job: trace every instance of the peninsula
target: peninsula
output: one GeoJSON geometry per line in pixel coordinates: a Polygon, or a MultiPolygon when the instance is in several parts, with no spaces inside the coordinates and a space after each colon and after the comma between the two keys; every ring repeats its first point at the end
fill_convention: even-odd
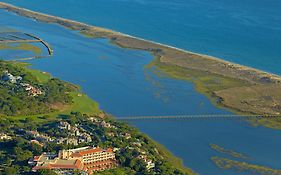
{"type": "MultiPolygon", "coordinates": [[[[35,19],[42,22],[51,23],[56,23],[69,29],[76,30],[89,37],[96,38],[104,38],[109,39],[112,43],[124,48],[137,49],[150,52],[155,56],[155,60],[146,67],[154,67],[169,76],[179,79],[190,81],[194,83],[197,91],[207,96],[215,104],[221,107],[227,108],[239,114],[276,115],[281,115],[281,77],[273,74],[233,63],[209,56],[195,53],[154,42],[131,36],[110,30],[58,17],[40,13],[21,8],[5,3],[0,3],[0,8],[13,12],[19,15],[35,19]]],[[[277,119],[268,119],[264,118],[255,120],[255,124],[261,124],[265,126],[277,129],[281,129],[281,121],[277,119]]]]}

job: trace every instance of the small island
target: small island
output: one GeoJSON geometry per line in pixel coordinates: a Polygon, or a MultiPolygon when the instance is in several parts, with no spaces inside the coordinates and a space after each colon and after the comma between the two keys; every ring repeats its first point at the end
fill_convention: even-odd
{"type": "Polygon", "coordinates": [[[281,170],[272,169],[272,168],[259,165],[251,164],[250,163],[233,160],[227,158],[219,157],[212,157],[211,159],[215,164],[218,167],[222,169],[229,170],[234,170],[238,172],[249,172],[254,174],[265,175],[279,175],[281,174],[281,170]]]}

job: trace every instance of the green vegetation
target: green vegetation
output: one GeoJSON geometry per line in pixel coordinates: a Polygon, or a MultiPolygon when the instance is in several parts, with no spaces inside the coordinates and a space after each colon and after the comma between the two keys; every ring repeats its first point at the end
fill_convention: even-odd
{"type": "Polygon", "coordinates": [[[187,168],[183,165],[183,163],[182,159],[179,158],[174,155],[166,148],[162,145],[149,138],[152,143],[154,144],[161,156],[163,156],[163,157],[166,161],[171,163],[174,167],[187,174],[195,174],[191,169],[187,168]]]}
{"type": "Polygon", "coordinates": [[[43,94],[35,97],[29,96],[25,89],[18,84],[7,82],[0,80],[0,95],[1,93],[0,100],[0,113],[3,116],[14,116],[13,119],[19,119],[28,118],[32,119],[36,121],[40,121],[40,118],[38,118],[38,114],[47,115],[51,118],[55,118],[60,114],[68,114],[72,111],[82,111],[88,114],[95,114],[100,112],[98,104],[85,95],[80,92],[79,88],[70,84],[57,79],[52,77],[48,74],[37,70],[27,69],[28,64],[12,62],[0,61],[0,77],[4,77],[4,70],[8,70],[12,74],[15,76],[22,76],[23,78],[22,83],[28,83],[39,89],[44,92],[43,94]]]}
{"type": "MultiPolygon", "coordinates": [[[[56,153],[60,150],[81,147],[91,145],[95,145],[104,148],[119,148],[116,152],[116,157],[118,161],[119,167],[109,171],[100,172],[101,175],[113,173],[117,175],[127,174],[134,175],[163,175],[190,175],[194,174],[192,171],[182,166],[178,168],[179,165],[175,165],[172,161],[177,159],[168,157],[173,156],[165,149],[160,147],[148,137],[129,125],[109,117],[99,118],[99,116],[82,114],[79,112],[73,112],[69,115],[62,115],[56,120],[46,120],[42,123],[32,122],[27,123],[18,121],[5,119],[0,120],[0,125],[2,132],[12,137],[12,139],[0,141],[0,148],[1,152],[0,157],[0,164],[2,165],[3,171],[12,171],[18,174],[30,174],[30,167],[27,163],[27,160],[36,155],[40,155],[44,152],[51,152],[56,153]],[[42,135],[46,136],[54,140],[62,138],[74,138],[72,131],[59,129],[60,121],[68,122],[73,126],[78,126],[83,128],[83,132],[91,133],[92,142],[88,143],[79,143],[79,145],[67,144],[58,144],[57,142],[45,141],[41,141],[44,147],[29,141],[35,138],[25,132],[30,131],[37,131],[42,135]],[[146,163],[138,157],[143,154],[148,159],[155,163],[155,167],[151,169],[146,169],[146,163]],[[106,128],[102,123],[105,122],[111,126],[106,128]],[[92,118],[94,119],[91,123],[92,118]]],[[[52,174],[52,171],[40,171],[39,174],[52,174]]]]}
{"type": "Polygon", "coordinates": [[[26,43],[19,43],[15,44],[0,44],[0,50],[20,50],[29,51],[35,54],[36,55],[42,54],[40,53],[42,52],[41,48],[35,45],[30,44],[26,43]]]}
{"type": "Polygon", "coordinates": [[[48,81],[43,82],[43,76],[36,78],[33,73],[37,72],[35,71],[31,72],[19,64],[8,62],[0,61],[0,115],[5,116],[26,115],[30,115],[48,113],[56,111],[59,106],[68,105],[72,104],[72,97],[68,94],[73,91],[78,91],[75,87],[67,83],[62,81],[55,78],[49,78],[48,81]],[[12,76],[16,77],[20,77],[20,80],[11,81],[6,74],[5,71],[8,71],[12,76]],[[35,90],[26,90],[27,84],[35,90]]]}
{"type": "MultiPolygon", "coordinates": [[[[166,63],[160,62],[160,57],[156,57],[152,62],[144,68],[150,70],[158,76],[175,78],[176,79],[189,81],[194,83],[196,89],[199,93],[203,94],[209,98],[213,104],[219,107],[226,108],[238,114],[250,114],[281,115],[281,96],[280,92],[281,84],[265,84],[259,85],[255,84],[239,79],[231,78],[229,77],[202,71],[190,69],[183,67],[166,63]]],[[[275,129],[281,129],[281,118],[263,118],[259,119],[248,120],[254,125],[259,127],[259,125],[275,129]]]]}
{"type": "Polygon", "coordinates": [[[216,144],[210,144],[210,147],[214,150],[220,153],[229,155],[235,158],[248,159],[249,159],[249,157],[244,155],[244,154],[239,153],[228,149],[226,149],[216,144]]]}
{"type": "Polygon", "coordinates": [[[238,87],[245,86],[249,85],[249,83],[241,80],[227,77],[215,74],[203,72],[203,71],[188,69],[179,66],[168,64],[167,64],[160,62],[160,58],[156,57],[152,62],[145,67],[147,69],[152,69],[156,75],[161,76],[166,76],[171,77],[177,79],[191,81],[194,83],[195,87],[198,92],[203,94],[210,98],[212,102],[217,103],[218,99],[214,94],[215,91],[217,91],[234,87],[238,87]]]}
{"type": "MultiPolygon", "coordinates": [[[[90,129],[92,133],[98,133],[96,138],[94,139],[96,142],[95,144],[101,147],[106,147],[121,148],[117,153],[117,158],[121,166],[128,168],[119,170],[121,174],[129,171],[134,172],[129,174],[154,174],[146,170],[144,162],[138,159],[137,157],[142,154],[145,153],[149,159],[155,162],[155,168],[154,172],[158,172],[161,174],[194,174],[191,170],[183,166],[182,161],[173,155],[165,148],[161,145],[157,143],[150,138],[144,134],[140,133],[136,128],[132,127],[125,123],[117,121],[111,118],[106,118],[102,120],[116,127],[108,128],[102,128],[99,124],[95,123],[84,122],[83,124],[85,127],[90,129]],[[130,138],[126,138],[126,134],[130,134],[130,138]],[[101,140],[106,140],[102,143],[101,140]]],[[[80,123],[84,121],[80,119],[80,123]]]]}
{"type": "Polygon", "coordinates": [[[251,164],[245,162],[241,162],[225,158],[217,157],[211,157],[212,161],[220,168],[228,170],[233,169],[231,170],[236,170],[237,172],[241,172],[243,175],[243,172],[249,172],[254,174],[267,175],[281,175],[281,170],[275,170],[271,168],[263,166],[251,164]]]}
{"type": "Polygon", "coordinates": [[[129,168],[119,168],[117,169],[109,170],[97,173],[95,174],[98,175],[114,175],[112,174],[117,175],[127,175],[135,173],[129,168]]]}
{"type": "MultiPolygon", "coordinates": [[[[10,5],[4,3],[0,3],[0,7],[8,10],[23,16],[33,18],[42,22],[55,23],[63,26],[69,29],[79,31],[88,37],[99,38],[107,38],[113,43],[121,47],[129,49],[137,49],[151,52],[157,59],[155,66],[167,73],[167,75],[184,80],[192,81],[195,84],[197,91],[208,96],[214,104],[230,109],[238,113],[265,114],[281,114],[281,96],[280,98],[281,78],[279,76],[243,66],[224,61],[213,57],[194,53],[181,50],[144,40],[128,36],[118,32],[94,26],[90,26],[82,23],[35,12],[10,5]],[[262,85],[262,88],[258,87],[257,89],[250,91],[247,99],[240,98],[240,93],[252,88],[251,85],[262,85]],[[257,105],[260,99],[263,101],[262,105],[257,105]],[[276,93],[272,96],[272,89],[276,93]],[[269,96],[265,95],[270,92],[269,96]]],[[[277,121],[266,126],[281,129],[280,125],[277,121]]],[[[257,122],[263,124],[268,122],[257,122]]]]}
{"type": "MultiPolygon", "coordinates": [[[[41,154],[43,152],[56,152],[61,149],[66,149],[88,145],[84,143],[76,146],[63,144],[47,143],[42,147],[36,144],[30,142],[31,137],[26,137],[25,131],[37,130],[41,133],[46,134],[53,138],[68,137],[67,133],[60,130],[57,125],[60,120],[64,120],[74,125],[77,124],[86,128],[92,134],[92,141],[90,145],[96,145],[102,147],[122,148],[115,154],[121,167],[111,170],[102,172],[99,174],[134,174],[138,175],[163,174],[171,175],[176,174],[194,174],[191,170],[183,166],[182,161],[174,156],[165,148],[134,128],[124,123],[119,122],[108,116],[100,115],[101,113],[98,104],[81,92],[78,87],[54,78],[49,74],[35,70],[27,69],[28,64],[15,62],[0,61],[0,72],[7,70],[15,76],[23,76],[23,83],[29,83],[44,90],[48,95],[44,94],[43,97],[31,97],[22,91],[26,98],[21,97],[22,103],[29,104],[41,102],[42,108],[47,106],[52,110],[40,111],[33,111],[36,107],[32,108],[24,114],[14,115],[9,115],[9,110],[2,112],[2,116],[0,122],[1,132],[11,136],[12,140],[4,140],[0,141],[0,171],[5,174],[30,174],[30,168],[27,164],[27,160],[32,156],[41,154]],[[155,162],[155,167],[153,171],[148,171],[144,162],[136,156],[147,153],[148,158],[155,162]],[[116,127],[110,128],[102,127],[98,122],[88,122],[89,117],[94,117],[100,122],[104,121],[116,127]],[[139,143],[143,146],[139,147],[131,143],[139,143]],[[127,140],[125,137],[126,133],[131,136],[127,140]],[[114,136],[108,134],[111,132],[114,136]]],[[[16,84],[4,81],[3,83],[3,89],[12,90],[13,88],[8,89],[16,84]]],[[[55,172],[49,171],[41,171],[37,174],[52,174],[55,172]]],[[[26,107],[16,109],[15,113],[22,113],[26,107]]],[[[8,93],[14,98],[20,97],[17,93],[8,93]]],[[[7,101],[12,98],[2,98],[7,101]]]]}

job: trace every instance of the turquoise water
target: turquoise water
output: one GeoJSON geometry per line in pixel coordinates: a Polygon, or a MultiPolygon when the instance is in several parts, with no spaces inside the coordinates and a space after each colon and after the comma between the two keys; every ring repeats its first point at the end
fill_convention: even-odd
{"type": "MultiPolygon", "coordinates": [[[[117,116],[146,115],[167,115],[184,113],[185,114],[224,114],[230,112],[214,107],[207,98],[195,91],[192,84],[182,81],[161,77],[155,76],[152,71],[144,68],[153,58],[149,53],[141,51],[122,49],[109,44],[107,40],[86,38],[73,31],[70,31],[57,25],[41,23],[0,10],[0,25],[33,34],[49,42],[52,46],[54,50],[54,57],[29,61],[32,63],[32,67],[44,71],[49,72],[54,76],[73,83],[80,85],[85,93],[100,103],[102,109],[117,116]]],[[[272,130],[261,127],[256,128],[243,121],[233,120],[154,120],[150,121],[137,121],[132,123],[151,137],[165,146],[176,155],[184,160],[184,164],[190,167],[200,174],[205,175],[212,175],[216,174],[225,175],[235,175],[238,173],[231,171],[223,171],[216,167],[209,159],[213,156],[226,156],[215,152],[208,147],[209,143],[215,143],[227,148],[239,151],[245,153],[251,157],[249,162],[263,165],[278,169],[281,169],[280,159],[281,155],[280,151],[281,143],[281,131],[272,130]]],[[[0,51],[0,55],[4,52],[0,51]]]]}
{"type": "Polygon", "coordinates": [[[59,0],[48,1],[28,0],[21,1],[17,0],[1,0],[38,11],[80,21],[87,23],[112,29],[129,34],[171,45],[193,51],[211,55],[226,59],[234,62],[250,66],[271,72],[281,74],[281,0],[82,0],[84,1],[70,0],[65,1],[59,0]]]}

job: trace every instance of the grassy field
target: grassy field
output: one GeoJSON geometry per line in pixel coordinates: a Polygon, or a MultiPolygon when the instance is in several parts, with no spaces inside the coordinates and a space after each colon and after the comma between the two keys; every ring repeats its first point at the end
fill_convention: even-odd
{"type": "Polygon", "coordinates": [[[207,96],[210,100],[216,104],[217,100],[217,96],[214,96],[214,92],[217,91],[234,87],[236,87],[247,86],[251,84],[247,82],[242,80],[225,77],[220,75],[212,74],[211,73],[207,74],[206,73],[201,71],[188,69],[174,65],[170,65],[160,62],[159,58],[156,57],[150,64],[145,67],[145,68],[149,69],[150,68],[156,68],[156,70],[158,70],[153,72],[157,74],[157,71],[160,71],[158,74],[160,76],[164,76],[171,77],[175,79],[177,79],[189,81],[193,82],[197,91],[207,96]]]}
{"type": "MultiPolygon", "coordinates": [[[[80,112],[82,113],[91,115],[91,114],[95,115],[101,112],[98,103],[94,101],[86,95],[82,93],[80,89],[78,87],[72,92],[70,92],[73,102],[71,105],[68,105],[60,106],[60,109],[54,112],[50,113],[43,114],[37,115],[21,116],[17,116],[9,117],[9,120],[13,120],[17,121],[26,120],[24,119],[29,118],[31,119],[35,122],[46,122],[46,120],[55,120],[62,115],[66,115],[71,113],[72,112],[80,112]],[[47,118],[41,117],[43,116],[48,116],[47,118]]],[[[27,68],[25,68],[31,64],[26,63],[12,62],[11,63],[16,65],[14,66],[19,66],[23,68],[37,78],[37,80],[41,83],[45,83],[50,79],[53,77],[49,74],[45,72],[40,72],[42,71],[27,68]]]]}

